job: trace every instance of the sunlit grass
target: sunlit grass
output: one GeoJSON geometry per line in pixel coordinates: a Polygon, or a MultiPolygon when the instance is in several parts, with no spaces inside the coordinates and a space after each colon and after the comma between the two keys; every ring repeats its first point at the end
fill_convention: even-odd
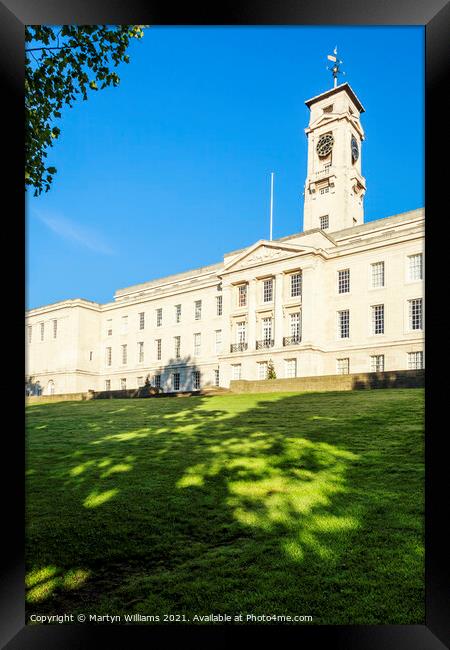
{"type": "Polygon", "coordinates": [[[310,613],[318,624],[375,623],[422,623],[424,619],[423,588],[423,392],[419,388],[362,392],[307,394],[233,395],[205,398],[50,403],[29,409],[27,420],[27,601],[34,612],[73,611],[205,614],[211,612],[310,613]]]}

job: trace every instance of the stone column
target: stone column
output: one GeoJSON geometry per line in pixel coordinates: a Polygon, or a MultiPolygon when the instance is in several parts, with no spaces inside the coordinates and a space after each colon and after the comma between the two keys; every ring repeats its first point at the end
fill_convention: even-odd
{"type": "Polygon", "coordinates": [[[247,332],[248,350],[254,350],[256,346],[256,339],[257,335],[256,328],[256,318],[257,296],[257,279],[251,279],[248,284],[248,311],[247,332]]]}
{"type": "Polygon", "coordinates": [[[316,266],[313,261],[302,267],[302,291],[301,314],[301,326],[302,344],[308,344],[317,343],[317,335],[320,324],[317,320],[317,313],[320,308],[319,301],[317,295],[317,289],[316,266]]]}
{"type": "Polygon", "coordinates": [[[275,277],[274,324],[274,346],[277,350],[283,347],[283,333],[284,329],[283,324],[283,285],[285,277],[283,273],[278,273],[275,277]]]}

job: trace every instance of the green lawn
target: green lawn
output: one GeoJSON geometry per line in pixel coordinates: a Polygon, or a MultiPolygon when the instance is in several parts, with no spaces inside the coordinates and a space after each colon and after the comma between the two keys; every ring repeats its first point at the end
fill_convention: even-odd
{"type": "Polygon", "coordinates": [[[184,614],[188,617],[212,613],[312,615],[315,624],[424,624],[424,488],[423,389],[381,390],[298,394],[287,393],[136,400],[109,400],[31,405],[27,409],[27,613],[184,614]]]}

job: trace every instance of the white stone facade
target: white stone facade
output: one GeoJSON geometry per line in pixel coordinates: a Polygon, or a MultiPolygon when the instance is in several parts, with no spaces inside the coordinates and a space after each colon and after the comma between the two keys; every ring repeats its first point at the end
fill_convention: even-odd
{"type": "Polygon", "coordinates": [[[358,116],[364,110],[347,83],[306,102],[312,112],[308,130],[308,175],[305,187],[305,231],[273,241],[260,241],[245,249],[225,254],[221,263],[118,290],[112,303],[100,304],[80,299],[68,300],[26,312],[27,375],[38,381],[44,393],[68,393],[137,387],[150,374],[151,383],[159,382],[166,392],[216,385],[228,387],[231,379],[264,379],[268,361],[272,361],[277,377],[301,376],[423,368],[424,340],[423,284],[424,270],[424,209],[420,209],[363,224],[364,179],[361,174],[361,143],[364,137],[358,116]],[[319,157],[316,145],[325,134],[332,134],[331,154],[319,157]],[[352,155],[352,136],[358,146],[358,156],[352,155]],[[325,180],[329,191],[319,193],[325,180]],[[319,220],[329,215],[329,224],[319,220]]]}

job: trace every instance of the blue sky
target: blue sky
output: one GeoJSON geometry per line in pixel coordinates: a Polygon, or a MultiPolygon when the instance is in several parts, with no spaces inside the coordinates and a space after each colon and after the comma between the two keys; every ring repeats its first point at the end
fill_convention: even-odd
{"type": "Polygon", "coordinates": [[[81,297],[100,302],[112,301],[115,289],[220,261],[224,253],[247,246],[269,236],[270,171],[275,171],[273,238],[277,238],[301,231],[307,147],[305,132],[309,113],[304,101],[332,87],[332,76],[326,69],[326,57],[337,44],[346,75],[339,80],[350,83],[366,110],[361,119],[366,135],[362,153],[363,174],[366,178],[365,221],[373,220],[424,206],[424,31],[422,27],[288,27],[150,27],[142,40],[130,44],[131,64],[119,66],[120,87],[101,90],[64,112],[60,121],[61,135],[46,159],[58,169],[51,190],[39,197],[27,196],[27,306],[31,308],[69,298],[81,297]]]}

